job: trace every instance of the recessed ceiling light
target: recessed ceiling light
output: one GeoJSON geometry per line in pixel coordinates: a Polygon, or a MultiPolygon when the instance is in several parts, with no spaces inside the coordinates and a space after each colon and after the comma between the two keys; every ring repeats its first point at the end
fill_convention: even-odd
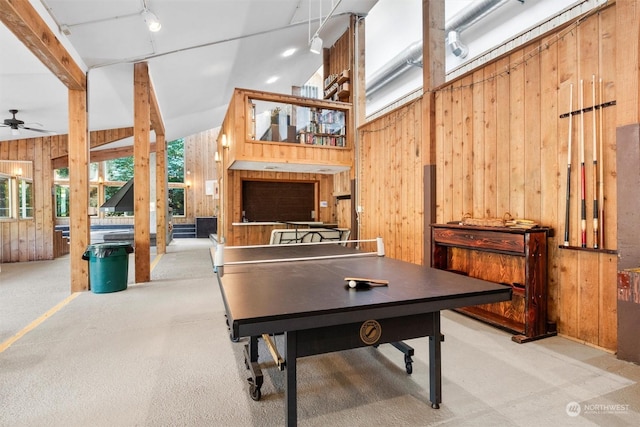
{"type": "Polygon", "coordinates": [[[267,84],[271,84],[276,82],[278,79],[278,77],[277,76],[273,76],[269,78],[266,82],[267,84]]]}
{"type": "Polygon", "coordinates": [[[295,48],[292,48],[285,50],[282,55],[284,57],[288,57],[294,54],[296,50],[295,48]]]}

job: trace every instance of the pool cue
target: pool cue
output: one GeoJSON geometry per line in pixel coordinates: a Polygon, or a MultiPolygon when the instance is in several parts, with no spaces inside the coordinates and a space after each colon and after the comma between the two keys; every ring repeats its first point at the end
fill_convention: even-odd
{"type": "MultiPolygon", "coordinates": [[[[600,189],[599,194],[599,208],[600,212],[599,216],[600,226],[599,234],[600,244],[600,248],[605,248],[605,233],[604,222],[605,218],[604,213],[604,173],[603,140],[603,135],[604,131],[603,124],[603,106],[601,105],[599,113],[600,128],[599,143],[599,156],[600,160],[599,177],[599,185],[600,189]]],[[[603,81],[600,77],[599,82],[600,102],[603,103],[603,81]]]]}
{"type": "Polygon", "coordinates": [[[586,249],[586,187],[585,166],[584,126],[584,94],[583,81],[581,78],[580,85],[580,145],[581,179],[581,246],[586,249]]]}
{"type": "Polygon", "coordinates": [[[592,77],[592,90],[593,108],[592,123],[593,145],[593,236],[594,234],[593,248],[598,249],[599,230],[598,232],[599,224],[598,192],[597,178],[598,174],[597,138],[596,127],[596,102],[595,79],[595,74],[592,77]]]}
{"type": "Polygon", "coordinates": [[[568,141],[567,157],[567,173],[566,196],[565,221],[564,246],[569,246],[570,220],[570,197],[571,175],[571,164],[572,130],[572,126],[573,88],[573,84],[570,84],[569,111],[568,141]]]}

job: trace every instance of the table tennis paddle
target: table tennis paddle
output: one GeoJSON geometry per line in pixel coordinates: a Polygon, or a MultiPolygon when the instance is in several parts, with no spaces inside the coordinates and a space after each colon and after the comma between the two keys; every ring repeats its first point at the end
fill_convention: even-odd
{"type": "Polygon", "coordinates": [[[389,280],[377,279],[366,278],[350,277],[346,277],[344,279],[347,283],[346,287],[353,289],[368,289],[372,287],[381,286],[386,286],[389,284],[389,280]]]}

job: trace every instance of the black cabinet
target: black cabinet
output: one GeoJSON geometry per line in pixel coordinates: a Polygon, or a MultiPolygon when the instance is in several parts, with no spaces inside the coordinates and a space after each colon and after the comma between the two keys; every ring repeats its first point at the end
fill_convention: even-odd
{"type": "Polygon", "coordinates": [[[217,234],[217,217],[196,217],[196,238],[208,238],[212,234],[217,234]]]}

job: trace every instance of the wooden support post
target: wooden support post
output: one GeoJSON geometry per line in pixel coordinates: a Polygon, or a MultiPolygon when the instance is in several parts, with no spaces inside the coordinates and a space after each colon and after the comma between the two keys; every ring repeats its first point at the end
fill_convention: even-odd
{"type": "Polygon", "coordinates": [[[423,264],[428,265],[431,259],[430,224],[436,222],[436,214],[435,169],[436,165],[435,152],[435,96],[431,89],[445,83],[445,36],[444,31],[445,13],[444,0],[429,1],[423,0],[422,6],[423,20],[423,84],[424,92],[422,105],[423,109],[422,148],[424,163],[424,174],[423,181],[425,186],[424,197],[424,224],[423,231],[424,251],[423,264]]]}
{"type": "Polygon", "coordinates": [[[351,67],[354,71],[352,102],[353,107],[350,126],[353,131],[350,138],[353,142],[354,146],[354,161],[355,167],[351,168],[350,176],[351,180],[351,185],[350,189],[351,193],[351,239],[359,239],[361,234],[360,223],[358,219],[360,215],[357,211],[358,206],[362,203],[360,186],[361,172],[363,166],[361,156],[362,152],[361,147],[360,133],[358,131],[358,127],[366,121],[366,102],[365,55],[366,51],[365,46],[365,20],[359,16],[352,15],[351,20],[351,26],[353,30],[351,67]]]}
{"type": "Polygon", "coordinates": [[[81,258],[90,242],[90,220],[88,216],[89,194],[89,148],[87,120],[86,90],[68,90],[69,127],[68,141],[69,159],[70,219],[70,254],[71,292],[85,291],[89,288],[88,271],[88,263],[81,258]]]}
{"type": "Polygon", "coordinates": [[[147,63],[135,63],[134,68],[134,219],[135,271],[135,283],[150,282],[150,171],[149,167],[150,147],[150,99],[148,67],[147,63]]]}
{"type": "Polygon", "coordinates": [[[168,209],[168,193],[167,188],[168,184],[167,173],[167,158],[166,141],[164,135],[156,135],[156,224],[156,246],[157,254],[166,254],[168,223],[167,225],[168,209]]]}

